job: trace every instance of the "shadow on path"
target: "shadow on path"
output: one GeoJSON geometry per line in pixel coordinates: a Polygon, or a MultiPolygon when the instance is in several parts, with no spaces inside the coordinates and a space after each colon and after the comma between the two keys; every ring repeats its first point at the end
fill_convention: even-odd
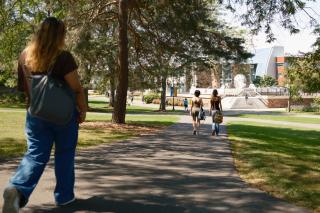
{"type": "Polygon", "coordinates": [[[117,212],[146,213],[159,213],[172,212],[181,213],[185,211],[185,209],[181,207],[169,206],[164,205],[146,204],[142,204],[123,201],[108,200],[98,196],[93,197],[88,199],[79,199],[74,202],[66,207],[53,207],[49,205],[47,206],[45,205],[37,210],[33,211],[35,213],[62,213],[85,212],[117,212]]]}
{"type": "MultiPolygon", "coordinates": [[[[209,120],[203,125],[199,136],[193,136],[189,117],[184,116],[179,124],[172,126],[158,135],[147,136],[109,145],[105,145],[79,153],[76,163],[76,194],[79,199],[72,205],[66,208],[58,208],[54,206],[52,200],[37,202],[31,198],[30,202],[23,212],[148,212],[152,213],[163,212],[173,213],[178,212],[289,212],[308,212],[308,210],[292,205],[279,199],[274,198],[265,193],[250,187],[240,179],[234,167],[230,144],[226,137],[225,127],[223,125],[221,136],[217,137],[211,136],[209,120]]],[[[45,185],[41,191],[41,196],[52,197],[53,186],[47,186],[55,182],[53,174],[46,174],[45,185]]],[[[52,170],[53,165],[50,164],[48,169],[52,170]]]]}

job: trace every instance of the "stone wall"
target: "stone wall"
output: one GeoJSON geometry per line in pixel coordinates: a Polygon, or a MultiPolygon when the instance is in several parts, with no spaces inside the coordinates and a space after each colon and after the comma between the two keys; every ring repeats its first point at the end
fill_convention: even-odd
{"type": "MultiPolygon", "coordinates": [[[[282,97],[270,96],[267,98],[268,108],[284,108],[288,107],[288,97],[282,97]]],[[[305,99],[304,97],[302,102],[292,102],[292,105],[302,105],[306,107],[310,107],[311,103],[312,103],[314,98],[310,98],[306,97],[305,99]]]]}

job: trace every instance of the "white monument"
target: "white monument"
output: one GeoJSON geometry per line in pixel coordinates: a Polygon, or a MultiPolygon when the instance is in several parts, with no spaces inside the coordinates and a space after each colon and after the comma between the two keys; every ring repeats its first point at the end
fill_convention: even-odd
{"type": "Polygon", "coordinates": [[[234,78],[234,84],[235,88],[240,89],[242,89],[246,87],[246,79],[245,75],[241,74],[237,74],[234,78]]]}

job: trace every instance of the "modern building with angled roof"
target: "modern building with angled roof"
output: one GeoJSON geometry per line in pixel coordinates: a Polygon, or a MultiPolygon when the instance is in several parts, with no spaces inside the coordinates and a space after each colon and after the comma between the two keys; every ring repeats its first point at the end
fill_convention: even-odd
{"type": "Polygon", "coordinates": [[[274,47],[257,49],[252,52],[254,56],[243,63],[238,64],[230,63],[218,63],[212,66],[211,69],[207,69],[195,71],[194,70],[190,76],[191,77],[185,76],[181,80],[182,84],[181,91],[190,91],[190,87],[197,88],[234,88],[235,86],[235,77],[240,74],[245,77],[245,81],[247,88],[255,80],[257,76],[262,77],[266,76],[270,76],[277,80],[279,86],[284,86],[286,77],[285,74],[285,69],[287,65],[286,58],[284,55],[284,46],[272,46],[274,47]]]}
{"type": "Polygon", "coordinates": [[[282,46],[273,46],[275,47],[258,49],[253,52],[254,56],[250,59],[249,58],[249,62],[251,65],[251,74],[253,78],[253,79],[257,76],[263,77],[264,76],[270,76],[276,79],[278,79],[277,68],[277,58],[282,57],[284,57],[284,47],[282,46]]]}

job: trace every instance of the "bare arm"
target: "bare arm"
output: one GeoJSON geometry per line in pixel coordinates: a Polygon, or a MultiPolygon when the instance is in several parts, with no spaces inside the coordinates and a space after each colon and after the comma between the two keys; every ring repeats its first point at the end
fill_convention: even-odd
{"type": "Polygon", "coordinates": [[[17,87],[18,91],[24,92],[25,96],[26,109],[28,109],[30,104],[30,100],[29,87],[28,83],[29,83],[26,76],[25,75],[22,63],[21,62],[22,55],[21,55],[18,61],[18,67],[17,71],[18,77],[17,87]]]}
{"type": "Polygon", "coordinates": [[[76,94],[76,99],[78,108],[80,112],[79,120],[79,124],[80,123],[84,122],[86,116],[87,108],[84,91],[81,85],[78,74],[76,70],[73,71],[65,75],[64,78],[70,87],[76,94]]]}
{"type": "Polygon", "coordinates": [[[219,98],[220,110],[223,111],[222,107],[221,98],[222,97],[219,98]]]}
{"type": "Polygon", "coordinates": [[[191,106],[190,113],[192,111],[194,104],[193,100],[191,100],[191,106]]]}

